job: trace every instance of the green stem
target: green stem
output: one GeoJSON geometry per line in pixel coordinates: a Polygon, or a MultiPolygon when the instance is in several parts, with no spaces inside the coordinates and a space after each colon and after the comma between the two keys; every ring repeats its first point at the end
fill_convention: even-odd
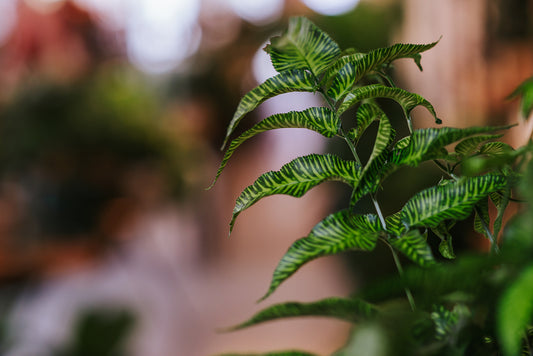
{"type": "MultiPolygon", "coordinates": [[[[361,161],[358,155],[356,148],[354,144],[348,137],[341,126],[339,132],[342,137],[345,141],[349,147],[351,151],[353,156],[358,164],[362,166],[361,161]]],[[[383,227],[383,229],[386,229],[386,223],[380,207],[378,201],[372,193],[371,198],[378,216],[383,227]]],[[[396,253],[390,244],[389,246],[391,249],[394,261],[396,265],[398,272],[401,277],[403,276],[403,269],[400,261],[396,253]]],[[[410,305],[412,310],[416,310],[416,306],[410,288],[404,288],[406,296],[410,305]]],[[[337,115],[337,112],[335,107],[328,96],[321,90],[320,92],[323,97],[325,101],[333,112],[337,115]]],[[[411,133],[412,129],[410,125],[411,133]]]]}
{"type": "MultiPolygon", "coordinates": [[[[400,277],[403,277],[403,269],[401,263],[397,254],[393,247],[389,244],[390,249],[396,266],[400,277]]],[[[412,311],[416,311],[416,307],[414,299],[412,294],[409,288],[404,286],[404,290],[412,311]]]]}

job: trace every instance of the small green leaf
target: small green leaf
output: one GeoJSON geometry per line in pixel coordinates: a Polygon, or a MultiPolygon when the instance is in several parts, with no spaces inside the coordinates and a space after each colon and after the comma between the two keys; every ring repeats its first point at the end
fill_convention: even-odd
{"type": "Polygon", "coordinates": [[[507,180],[504,175],[488,174],[483,176],[475,177],[463,178],[457,181],[441,186],[432,187],[422,191],[413,196],[405,205],[402,210],[401,220],[408,227],[436,227],[442,222],[449,219],[458,220],[462,220],[468,217],[472,211],[477,202],[491,193],[499,190],[506,186],[507,180]]]}
{"type": "Polygon", "coordinates": [[[530,324],[533,314],[533,265],[529,265],[504,293],[500,300],[497,312],[498,321],[497,326],[497,330],[505,356],[515,356],[519,355],[523,338],[526,331],[526,327],[530,324]]]}
{"type": "Polygon", "coordinates": [[[425,99],[419,95],[407,91],[399,88],[393,88],[380,84],[373,84],[354,89],[348,93],[338,110],[338,114],[340,115],[353,106],[365,99],[386,98],[392,99],[400,104],[407,115],[417,106],[424,106],[434,117],[437,123],[441,122],[437,117],[433,106],[425,99]]]}
{"type": "Polygon", "coordinates": [[[521,95],[521,110],[522,116],[526,119],[528,119],[530,115],[533,110],[533,77],[526,80],[513,91],[509,96],[509,98],[513,98],[521,95]]]}
{"type": "Polygon", "coordinates": [[[230,223],[230,231],[231,233],[235,220],[240,213],[261,199],[270,195],[279,194],[289,195],[295,197],[301,197],[312,188],[326,181],[330,181],[334,180],[343,182],[354,187],[358,184],[361,168],[356,162],[344,160],[334,155],[323,155],[313,154],[307,156],[299,157],[285,165],[278,171],[274,171],[268,172],[262,175],[250,186],[245,189],[238,198],[234,207],[232,219],[230,223]]]}
{"type": "Polygon", "coordinates": [[[232,141],[225,153],[214,180],[210,187],[214,185],[230,158],[238,147],[247,140],[260,133],[270,130],[284,128],[304,128],[312,130],[319,133],[324,136],[329,138],[333,137],[337,133],[340,126],[340,121],[333,111],[323,107],[313,107],[302,111],[292,111],[287,113],[277,114],[267,117],[232,141]]]}
{"type": "Polygon", "coordinates": [[[349,92],[355,84],[369,73],[381,69],[382,66],[400,58],[410,58],[435,46],[437,42],[421,45],[413,44],[396,44],[390,47],[373,50],[363,56],[357,55],[342,57],[334,64],[327,74],[328,79],[334,77],[331,87],[328,91],[328,95],[338,100],[349,92]]]}
{"type": "Polygon", "coordinates": [[[383,230],[380,221],[376,215],[354,215],[348,210],[343,210],[328,216],[314,227],[308,236],[295,241],[284,256],[283,256],[274,272],[272,281],[268,291],[261,299],[262,300],[268,297],[279,285],[293,274],[302,266],[306,263],[319,257],[335,254],[349,250],[357,250],[370,251],[374,249],[378,239],[383,230]]]}
{"type": "Polygon", "coordinates": [[[270,54],[273,66],[279,72],[296,69],[305,69],[317,76],[329,66],[341,53],[339,46],[326,34],[305,17],[292,17],[289,21],[288,29],[282,36],[271,38],[271,42],[264,50],[270,54]]]}
{"type": "Polygon", "coordinates": [[[441,239],[439,246],[439,251],[444,258],[450,259],[454,259],[456,258],[453,247],[452,235],[450,234],[449,230],[455,222],[450,223],[452,224],[447,224],[444,222],[442,222],[437,226],[430,229],[441,239]]]}
{"type": "Polygon", "coordinates": [[[316,84],[314,76],[309,72],[301,70],[291,70],[279,74],[270,78],[249,92],[242,98],[232,119],[228,126],[226,136],[222,148],[224,148],[230,136],[244,116],[256,108],[260,104],[266,100],[280,94],[291,92],[314,92],[316,89],[316,84]]]}
{"type": "Polygon", "coordinates": [[[355,322],[373,317],[377,314],[377,308],[371,304],[359,299],[353,299],[337,298],[333,297],[310,303],[288,302],[271,306],[259,312],[247,321],[243,323],[228,329],[230,331],[241,329],[265,322],[283,318],[310,316],[331,317],[351,322],[355,322]]]}
{"type": "Polygon", "coordinates": [[[427,242],[427,233],[422,235],[418,229],[414,229],[409,231],[404,235],[399,238],[392,238],[388,240],[392,247],[403,254],[418,265],[422,267],[427,267],[435,265],[436,263],[431,250],[427,242]]]}

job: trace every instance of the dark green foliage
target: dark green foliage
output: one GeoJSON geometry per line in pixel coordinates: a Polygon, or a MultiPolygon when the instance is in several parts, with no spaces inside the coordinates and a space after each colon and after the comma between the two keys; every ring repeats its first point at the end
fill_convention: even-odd
{"type": "MultiPolygon", "coordinates": [[[[241,143],[259,133],[274,129],[299,127],[313,130],[328,138],[338,137],[345,141],[354,157],[351,161],[329,154],[314,154],[294,159],[277,171],[264,173],[238,197],[230,224],[230,232],[238,215],[264,197],[276,194],[300,197],[312,188],[326,181],[334,180],[346,183],[351,189],[350,206],[328,216],[316,225],[307,236],[296,240],[281,259],[273,274],[265,299],[302,266],[319,257],[355,250],[371,253],[379,242],[389,246],[400,276],[376,281],[350,299],[332,298],[312,303],[283,303],[266,308],[233,330],[280,318],[311,315],[339,318],[356,324],[351,338],[335,356],[377,355],[496,355],[515,356],[530,345],[527,331],[533,315],[532,291],[533,213],[528,209],[504,228],[504,213],[514,198],[516,184],[526,187],[522,193],[527,200],[533,199],[530,187],[533,180],[530,145],[516,149],[497,141],[510,126],[486,127],[412,129],[410,113],[415,106],[422,105],[441,123],[431,103],[419,95],[382,83],[390,80],[376,82],[376,78],[388,78],[387,70],[393,60],[411,57],[420,68],[420,54],[437,44],[398,44],[364,53],[353,50],[342,51],[331,38],[306,19],[291,18],[288,30],[266,47],[278,74],[244,96],[228,129],[226,141],[245,114],[270,97],[292,91],[310,91],[322,96],[325,107],[272,115],[233,140],[225,154],[216,177],[220,175],[233,153],[241,143]],[[415,167],[432,160],[442,172],[441,179],[432,186],[412,195],[400,210],[388,216],[383,214],[375,194],[391,173],[406,166],[415,167]],[[473,216],[473,230],[488,238],[492,252],[482,255],[455,254],[453,225],[473,216]],[[410,134],[397,139],[395,129],[385,113],[376,103],[377,98],[393,99],[401,108],[410,134]],[[361,137],[374,121],[379,122],[367,162],[360,160],[358,149],[361,137]],[[376,209],[362,214],[353,213],[363,196],[368,196],[376,209]],[[404,271],[397,253],[410,260],[410,267],[404,271]],[[344,131],[343,122],[352,119],[350,130],[344,131]],[[353,107],[356,111],[355,117],[346,117],[353,107]],[[496,214],[489,213],[494,206],[496,214]]],[[[531,111],[530,82],[526,82],[516,93],[524,95],[523,110],[526,115],[531,111]]],[[[293,351],[267,355],[308,355],[293,351]]]]}

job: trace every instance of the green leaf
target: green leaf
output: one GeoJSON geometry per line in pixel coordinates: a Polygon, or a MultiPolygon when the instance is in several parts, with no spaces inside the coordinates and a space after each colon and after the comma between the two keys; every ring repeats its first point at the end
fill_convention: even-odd
{"type": "Polygon", "coordinates": [[[509,203],[509,199],[511,194],[511,190],[510,186],[506,186],[503,190],[503,192],[500,197],[499,192],[491,193],[490,197],[497,209],[497,215],[494,222],[493,227],[493,236],[497,239],[501,229],[504,215],[506,209],[509,203]]]}
{"type": "Polygon", "coordinates": [[[479,151],[481,154],[496,155],[496,156],[500,155],[504,155],[514,150],[513,149],[510,145],[502,142],[488,142],[481,146],[479,151]]]}
{"type": "Polygon", "coordinates": [[[406,229],[406,228],[401,221],[401,211],[396,212],[396,213],[385,218],[386,226],[386,231],[390,234],[399,238],[401,236],[405,233],[406,229]]]}
{"type": "Polygon", "coordinates": [[[214,185],[235,150],[243,143],[250,138],[260,133],[270,130],[284,128],[304,128],[312,130],[319,133],[324,136],[329,138],[333,137],[337,133],[340,126],[340,121],[333,111],[323,107],[313,107],[302,111],[292,111],[287,113],[277,114],[267,117],[232,141],[225,153],[214,180],[210,187],[214,185]]]}
{"type": "Polygon", "coordinates": [[[238,198],[234,207],[232,219],[230,223],[230,232],[232,230],[235,220],[240,213],[261,199],[270,195],[279,194],[289,195],[295,197],[302,197],[307,191],[325,181],[341,181],[354,187],[358,184],[361,167],[356,162],[344,160],[334,155],[323,155],[313,154],[307,156],[299,157],[285,165],[278,171],[274,171],[268,172],[262,175],[250,186],[245,189],[238,198]]]}
{"type": "Polygon", "coordinates": [[[486,198],[482,198],[476,205],[476,211],[474,221],[474,230],[479,233],[483,235],[487,238],[490,238],[487,231],[486,232],[485,226],[490,227],[490,218],[488,209],[489,209],[488,201],[488,197],[486,198]]]}
{"type": "Polygon", "coordinates": [[[468,156],[479,151],[479,147],[481,143],[494,139],[502,137],[504,135],[481,135],[467,138],[457,144],[455,148],[455,152],[459,155],[463,157],[468,156]]]}
{"type": "Polygon", "coordinates": [[[441,239],[439,246],[439,251],[441,255],[445,258],[450,259],[454,259],[456,258],[453,247],[452,236],[449,231],[455,222],[450,223],[452,224],[447,224],[444,222],[442,222],[437,226],[430,229],[441,239]]]}
{"type": "Polygon", "coordinates": [[[291,302],[273,305],[259,312],[247,321],[243,323],[228,329],[230,331],[241,329],[269,321],[284,318],[310,316],[331,317],[351,322],[355,322],[373,317],[377,314],[377,308],[371,304],[359,299],[349,299],[333,297],[314,302],[308,303],[291,302]]]}
{"type": "Polygon", "coordinates": [[[381,181],[390,170],[390,167],[385,164],[389,156],[389,152],[387,150],[388,145],[392,143],[395,133],[386,115],[382,115],[379,126],[372,153],[361,174],[359,183],[352,193],[351,202],[350,206],[353,207],[358,200],[363,196],[370,193],[374,193],[378,188],[381,181]]]}
{"type": "Polygon", "coordinates": [[[513,91],[509,96],[510,99],[516,97],[521,96],[521,112],[523,117],[527,119],[530,115],[533,110],[533,77],[526,80],[513,91]]]}
{"type": "Polygon", "coordinates": [[[413,196],[405,205],[402,210],[401,220],[408,227],[436,227],[442,222],[449,219],[456,220],[462,220],[468,217],[474,208],[475,204],[492,192],[498,191],[507,185],[507,180],[503,175],[488,174],[483,176],[475,177],[463,178],[457,181],[441,186],[432,187],[422,191],[413,196]]]}
{"type": "Polygon", "coordinates": [[[400,58],[411,58],[415,55],[431,48],[437,44],[437,42],[421,45],[411,44],[396,44],[390,47],[373,50],[363,56],[357,55],[353,55],[340,58],[327,73],[328,78],[334,77],[331,87],[328,91],[328,95],[336,100],[338,100],[349,92],[356,83],[368,74],[374,71],[381,69],[382,66],[400,58]]]}
{"type": "Polygon", "coordinates": [[[261,300],[267,298],[279,285],[293,274],[302,266],[306,263],[319,257],[335,254],[349,250],[358,250],[369,251],[374,249],[381,232],[384,232],[380,222],[376,215],[354,215],[348,210],[343,210],[330,215],[316,225],[312,230],[308,236],[295,241],[280,261],[274,272],[272,281],[268,291],[261,300]]]}
{"type": "Polygon", "coordinates": [[[441,120],[437,118],[436,113],[431,103],[419,95],[407,91],[399,88],[393,88],[380,84],[373,84],[354,89],[348,93],[338,110],[338,114],[340,115],[353,106],[365,99],[386,98],[393,99],[401,105],[407,116],[408,116],[415,107],[421,105],[428,109],[428,110],[434,117],[437,123],[441,123],[441,120]]]}
{"type": "Polygon", "coordinates": [[[371,102],[367,102],[369,103],[364,103],[358,108],[356,116],[356,126],[353,131],[353,137],[357,142],[364,132],[370,125],[373,121],[380,120],[381,118],[386,116],[379,106],[371,102]]]}
{"type": "Polygon", "coordinates": [[[270,54],[272,63],[275,69],[279,72],[296,69],[305,69],[317,76],[329,66],[341,53],[339,46],[326,34],[305,17],[292,17],[289,21],[288,29],[282,36],[271,38],[271,42],[264,50],[270,54]]]}
{"type": "Polygon", "coordinates": [[[437,264],[433,256],[431,249],[427,243],[427,233],[422,235],[418,229],[414,229],[409,231],[404,235],[399,238],[392,238],[388,240],[392,247],[403,254],[418,265],[422,267],[427,267],[437,264]]]}
{"type": "Polygon", "coordinates": [[[491,132],[509,128],[510,126],[500,126],[498,127],[482,127],[458,128],[445,127],[439,128],[431,128],[415,130],[412,135],[407,146],[403,148],[394,150],[392,160],[397,166],[404,165],[416,166],[421,162],[439,157],[443,148],[452,143],[476,134],[491,132]]]}
{"type": "Polygon", "coordinates": [[[313,75],[307,71],[299,70],[291,70],[279,74],[270,78],[249,92],[242,98],[232,119],[228,126],[226,136],[222,148],[224,148],[230,136],[244,116],[256,108],[260,104],[266,100],[280,94],[291,92],[314,92],[316,89],[316,83],[313,75]]]}
{"type": "Polygon", "coordinates": [[[519,355],[523,338],[526,331],[526,327],[530,324],[533,314],[533,265],[528,266],[504,293],[500,301],[497,312],[498,321],[497,326],[497,330],[505,356],[514,356],[519,355]]]}

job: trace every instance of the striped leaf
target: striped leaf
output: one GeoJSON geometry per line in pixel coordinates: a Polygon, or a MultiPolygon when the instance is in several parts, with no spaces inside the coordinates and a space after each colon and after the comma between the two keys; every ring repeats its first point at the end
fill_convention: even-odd
{"type": "Polygon", "coordinates": [[[302,197],[307,191],[323,182],[332,180],[341,181],[354,187],[358,184],[361,167],[355,162],[344,160],[334,155],[323,155],[313,154],[307,156],[299,157],[285,165],[278,171],[274,171],[268,172],[262,175],[250,186],[245,189],[238,198],[234,207],[232,219],[230,223],[230,232],[232,230],[235,220],[240,213],[261,199],[270,195],[279,194],[289,195],[295,197],[302,197]]]}
{"type": "Polygon", "coordinates": [[[332,297],[315,302],[307,303],[291,302],[273,305],[259,312],[247,321],[243,323],[228,329],[230,331],[241,329],[251,326],[270,321],[283,318],[310,316],[321,317],[331,317],[351,322],[355,322],[373,317],[377,314],[377,308],[371,304],[359,299],[349,299],[332,297]]]}
{"type": "Polygon", "coordinates": [[[380,120],[381,118],[386,116],[379,106],[374,103],[370,102],[368,103],[364,103],[358,108],[356,116],[356,125],[353,131],[353,140],[358,141],[361,136],[370,125],[373,121],[380,120]]]}
{"type": "Polygon", "coordinates": [[[415,130],[412,135],[407,146],[403,148],[394,150],[392,160],[396,165],[405,165],[416,166],[421,162],[439,157],[443,148],[452,143],[477,134],[492,132],[508,128],[512,126],[500,126],[498,127],[482,127],[458,128],[442,127],[444,128],[431,128],[415,130]]]}
{"type": "Polygon", "coordinates": [[[499,192],[491,193],[490,197],[497,209],[497,215],[493,224],[493,234],[496,239],[500,232],[502,226],[504,214],[507,207],[509,203],[509,199],[511,194],[511,190],[510,186],[506,186],[502,191],[502,195],[499,194],[499,192]]]}
{"type": "Polygon", "coordinates": [[[352,193],[351,202],[352,208],[362,196],[375,192],[384,178],[392,167],[385,165],[390,153],[387,150],[388,145],[392,143],[395,133],[386,115],[382,115],[372,153],[369,159],[361,173],[361,177],[358,185],[352,193]]]}
{"type": "Polygon", "coordinates": [[[371,51],[363,56],[357,55],[353,55],[340,58],[328,72],[327,77],[329,78],[334,77],[331,86],[328,91],[328,95],[336,100],[338,100],[348,93],[356,83],[371,72],[380,70],[382,66],[400,58],[410,58],[435,46],[437,42],[419,45],[413,44],[396,44],[386,48],[382,48],[371,51]]]}
{"type": "Polygon", "coordinates": [[[436,263],[431,250],[427,242],[427,233],[422,235],[418,229],[414,229],[409,231],[404,235],[399,238],[392,238],[388,240],[392,247],[403,254],[418,265],[422,267],[428,267],[434,265],[436,263]]]}
{"type": "Polygon", "coordinates": [[[348,250],[358,250],[369,251],[374,249],[378,239],[383,230],[380,221],[376,215],[354,215],[348,210],[343,210],[330,215],[316,225],[312,230],[308,236],[295,241],[280,261],[274,272],[269,289],[265,295],[261,300],[267,298],[279,285],[293,274],[302,266],[306,263],[319,257],[336,254],[348,250]]]}
{"type": "Polygon", "coordinates": [[[270,55],[273,66],[279,72],[296,69],[305,69],[317,76],[327,68],[341,53],[339,46],[326,34],[305,17],[294,17],[289,20],[288,29],[282,36],[272,38],[270,44],[264,49],[270,55]]]}
{"type": "Polygon", "coordinates": [[[498,155],[504,155],[514,150],[513,149],[510,145],[502,142],[489,142],[482,145],[479,150],[479,153],[484,154],[497,156],[498,155]]]}
{"type": "Polygon", "coordinates": [[[466,178],[441,186],[436,186],[422,191],[413,196],[405,205],[402,210],[401,221],[408,227],[436,227],[444,221],[449,219],[458,220],[462,220],[468,217],[472,211],[476,203],[483,198],[487,197],[491,193],[499,190],[506,186],[507,180],[503,175],[488,174],[483,176],[466,178]]]}
{"type": "Polygon", "coordinates": [[[365,99],[386,98],[393,99],[401,105],[407,116],[415,107],[420,105],[425,107],[434,117],[437,123],[441,123],[441,120],[437,118],[436,113],[432,105],[425,99],[419,95],[407,91],[400,88],[393,88],[380,84],[373,84],[354,89],[348,93],[338,110],[338,114],[340,115],[353,106],[365,99]]]}
{"type": "Polygon", "coordinates": [[[243,143],[250,138],[260,133],[270,130],[284,128],[304,128],[312,130],[319,133],[324,136],[329,138],[335,136],[340,126],[340,121],[333,111],[323,107],[313,107],[302,111],[292,111],[287,113],[277,114],[268,117],[261,121],[232,141],[225,153],[221,163],[211,187],[213,186],[236,149],[243,143]]]}
{"type": "Polygon", "coordinates": [[[249,92],[242,98],[232,119],[228,126],[226,136],[222,148],[224,148],[230,136],[244,116],[256,108],[260,104],[266,100],[280,94],[291,92],[314,92],[316,88],[315,80],[312,74],[306,71],[300,70],[291,70],[279,74],[270,78],[249,92]]]}
{"type": "Polygon", "coordinates": [[[462,157],[468,156],[479,151],[480,145],[485,142],[490,140],[499,138],[504,135],[481,135],[467,138],[457,144],[455,148],[455,152],[462,157]]]}
{"type": "Polygon", "coordinates": [[[497,311],[497,316],[498,320],[497,327],[497,332],[505,355],[510,356],[519,355],[526,327],[530,324],[533,313],[533,278],[533,264],[524,269],[522,273],[518,277],[505,292],[501,298],[497,311]]]}
{"type": "Polygon", "coordinates": [[[405,226],[403,224],[401,221],[401,211],[398,212],[385,218],[387,232],[398,238],[403,235],[406,230],[405,226]]]}
{"type": "Polygon", "coordinates": [[[488,232],[485,228],[485,226],[489,227],[490,225],[489,207],[488,202],[488,197],[482,199],[476,204],[475,209],[474,230],[480,234],[483,235],[487,238],[489,238],[488,232]]]}

